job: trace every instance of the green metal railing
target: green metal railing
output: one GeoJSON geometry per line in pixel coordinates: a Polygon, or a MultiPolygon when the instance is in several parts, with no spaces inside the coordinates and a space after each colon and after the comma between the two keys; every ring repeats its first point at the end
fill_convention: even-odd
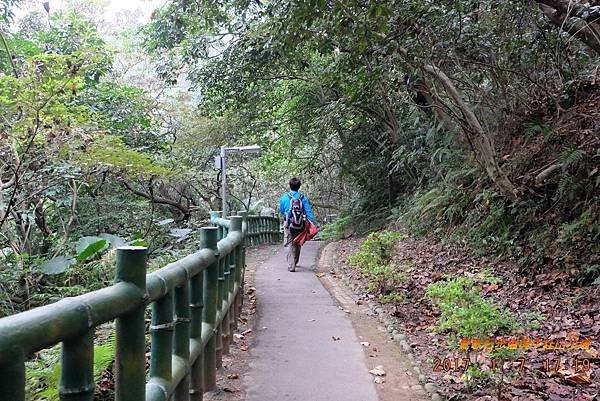
{"type": "Polygon", "coordinates": [[[216,227],[202,227],[200,250],[154,272],[146,274],[147,251],[146,247],[122,247],[117,250],[115,284],[109,287],[0,319],[0,400],[25,401],[25,360],[35,352],[62,342],[59,396],[61,401],[92,401],[95,387],[93,375],[94,328],[104,323],[116,320],[115,401],[201,401],[205,392],[216,388],[216,372],[223,354],[227,353],[241,312],[246,246],[280,240],[279,223],[275,217],[233,216],[228,219],[221,218],[219,212],[211,212],[211,221],[216,227]],[[150,367],[146,371],[146,333],[145,310],[148,305],[153,306],[150,328],[150,367]]]}

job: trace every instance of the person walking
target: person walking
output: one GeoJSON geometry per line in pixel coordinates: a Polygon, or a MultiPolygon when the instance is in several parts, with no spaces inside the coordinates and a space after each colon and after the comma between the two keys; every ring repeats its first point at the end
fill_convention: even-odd
{"type": "Polygon", "coordinates": [[[288,271],[294,272],[299,261],[301,246],[292,240],[304,230],[307,218],[312,223],[316,225],[311,205],[306,195],[302,194],[299,190],[301,185],[301,180],[295,177],[289,180],[290,191],[281,196],[279,210],[284,219],[284,246],[286,249],[286,258],[288,266],[288,271]]]}

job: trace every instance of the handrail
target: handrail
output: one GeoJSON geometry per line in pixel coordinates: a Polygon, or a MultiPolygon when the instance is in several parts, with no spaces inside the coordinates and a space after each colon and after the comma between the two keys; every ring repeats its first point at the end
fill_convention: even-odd
{"type": "Polygon", "coordinates": [[[225,220],[217,213],[211,213],[211,222],[216,226],[201,228],[200,250],[146,275],[147,251],[146,247],[121,247],[117,249],[115,284],[109,287],[0,319],[0,392],[2,400],[25,401],[25,360],[30,354],[62,342],[61,373],[59,396],[61,401],[92,401],[94,393],[93,368],[93,328],[112,320],[116,321],[115,401],[200,401],[204,392],[216,388],[216,369],[221,366],[222,355],[228,351],[242,306],[246,246],[277,241],[279,237],[279,221],[274,217],[232,216],[225,220]],[[147,305],[152,305],[150,372],[146,383],[146,326],[144,316],[147,305]]]}

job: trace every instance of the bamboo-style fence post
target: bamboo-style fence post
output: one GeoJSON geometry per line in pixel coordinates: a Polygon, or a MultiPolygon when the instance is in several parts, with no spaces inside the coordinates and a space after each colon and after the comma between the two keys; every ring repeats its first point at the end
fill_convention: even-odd
{"type": "Polygon", "coordinates": [[[62,368],[58,392],[61,401],[93,401],[95,387],[93,373],[95,327],[110,321],[116,321],[115,401],[202,401],[203,393],[216,389],[216,369],[222,365],[222,355],[228,351],[238,325],[243,299],[246,246],[273,241],[278,220],[271,216],[247,216],[246,211],[224,220],[219,212],[211,212],[211,220],[217,227],[202,227],[199,251],[146,275],[147,251],[145,247],[122,247],[117,249],[115,285],[19,314],[0,319],[0,400],[25,401],[25,357],[62,341],[62,368]],[[153,308],[150,326],[150,365],[146,384],[146,333],[145,310],[147,303],[153,308]]]}
{"type": "MultiPolygon", "coordinates": [[[[116,354],[115,401],[145,401],[145,328],[144,311],[145,307],[143,303],[128,315],[116,319],[116,354]]],[[[129,283],[137,287],[142,300],[146,295],[146,273],[147,251],[146,247],[122,247],[117,250],[116,275],[115,281],[129,283]]]]}
{"type": "MultiPolygon", "coordinates": [[[[209,325],[211,331],[210,338],[206,344],[202,357],[203,387],[204,391],[210,391],[216,389],[216,347],[217,333],[215,325],[216,323],[218,299],[218,292],[219,262],[217,260],[204,270],[204,281],[203,302],[204,306],[203,313],[203,322],[209,325]]],[[[214,227],[204,228],[205,236],[204,242],[207,249],[211,249],[217,259],[219,256],[217,241],[218,228],[214,227]]]]}

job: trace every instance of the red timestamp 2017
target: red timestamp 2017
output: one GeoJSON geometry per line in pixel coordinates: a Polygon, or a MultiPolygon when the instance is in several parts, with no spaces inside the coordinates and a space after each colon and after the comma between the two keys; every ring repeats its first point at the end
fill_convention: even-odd
{"type": "MultiPolygon", "coordinates": [[[[465,372],[473,364],[468,357],[460,358],[441,358],[435,357],[433,363],[433,372],[465,372]]],[[[543,359],[542,370],[548,373],[551,372],[557,372],[562,368],[564,360],[559,357],[553,359],[549,358],[543,359]]],[[[577,357],[574,357],[572,366],[574,367],[575,373],[588,372],[591,368],[591,364],[589,359],[581,359],[577,357]]],[[[521,374],[527,367],[525,358],[519,358],[514,361],[518,363],[517,370],[521,374]]],[[[490,368],[494,370],[500,367],[496,359],[490,359],[490,368]]]]}

